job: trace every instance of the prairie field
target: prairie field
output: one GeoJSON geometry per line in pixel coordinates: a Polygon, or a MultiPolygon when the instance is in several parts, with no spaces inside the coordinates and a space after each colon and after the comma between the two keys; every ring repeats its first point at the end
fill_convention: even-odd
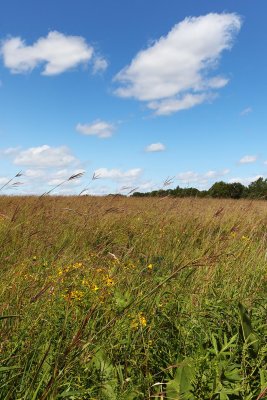
{"type": "Polygon", "coordinates": [[[156,399],[212,400],[239,399],[252,400],[267,398],[267,229],[267,203],[263,201],[179,198],[131,198],[119,196],[95,197],[86,196],[74,197],[46,196],[42,197],[2,196],[0,200],[0,275],[0,399],[10,400],[59,399],[125,400],[156,399]]]}

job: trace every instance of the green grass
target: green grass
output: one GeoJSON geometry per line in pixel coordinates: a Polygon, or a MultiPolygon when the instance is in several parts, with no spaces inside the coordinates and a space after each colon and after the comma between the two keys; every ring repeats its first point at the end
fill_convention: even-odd
{"type": "Polygon", "coordinates": [[[59,399],[131,400],[146,399],[213,399],[264,399],[267,389],[267,286],[266,233],[267,211],[266,202],[233,201],[205,199],[143,199],[112,197],[101,198],[87,197],[2,197],[0,199],[0,258],[1,264],[0,297],[0,399],[10,400],[59,399]]]}

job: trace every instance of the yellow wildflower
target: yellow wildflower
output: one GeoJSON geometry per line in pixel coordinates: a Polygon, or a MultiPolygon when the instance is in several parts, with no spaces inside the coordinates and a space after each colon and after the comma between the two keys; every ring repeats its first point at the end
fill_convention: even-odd
{"type": "Polygon", "coordinates": [[[113,286],[114,284],[114,280],[112,278],[108,277],[107,277],[106,281],[106,285],[109,286],[113,286]]]}
{"type": "Polygon", "coordinates": [[[83,298],[84,294],[84,293],[78,290],[74,290],[72,291],[66,295],[65,294],[65,299],[68,300],[68,299],[72,300],[76,300],[79,301],[83,298]]]}
{"type": "Polygon", "coordinates": [[[73,264],[72,268],[75,269],[79,269],[83,267],[83,264],[80,262],[73,264]]]}
{"type": "Polygon", "coordinates": [[[92,290],[94,291],[98,291],[99,289],[99,288],[96,284],[92,286],[92,290]]]}
{"type": "Polygon", "coordinates": [[[246,236],[243,235],[242,238],[243,241],[250,241],[250,238],[246,236]]]}
{"type": "Polygon", "coordinates": [[[131,323],[131,328],[134,329],[138,329],[139,327],[143,328],[147,326],[147,321],[142,312],[138,314],[137,317],[133,318],[133,319],[131,323]]]}
{"type": "Polygon", "coordinates": [[[152,270],[153,268],[153,264],[150,264],[147,266],[148,270],[152,270]]]}
{"type": "Polygon", "coordinates": [[[140,315],[139,318],[140,324],[142,327],[146,327],[147,323],[146,318],[142,315],[140,315]]]}

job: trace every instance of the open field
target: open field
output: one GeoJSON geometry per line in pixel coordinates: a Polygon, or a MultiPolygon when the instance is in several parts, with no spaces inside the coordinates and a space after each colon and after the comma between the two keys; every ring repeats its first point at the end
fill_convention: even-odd
{"type": "Polygon", "coordinates": [[[264,398],[267,391],[267,259],[267,202],[202,199],[143,198],[107,197],[1,197],[0,203],[1,278],[0,283],[0,399],[10,400],[59,399],[131,400],[146,399],[242,399],[249,400],[264,398]]]}

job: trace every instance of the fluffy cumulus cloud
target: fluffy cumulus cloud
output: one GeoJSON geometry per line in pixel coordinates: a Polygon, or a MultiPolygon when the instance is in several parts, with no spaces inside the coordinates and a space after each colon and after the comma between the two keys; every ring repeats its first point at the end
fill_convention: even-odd
{"type": "Polygon", "coordinates": [[[79,186],[81,183],[81,178],[85,172],[85,170],[83,169],[78,169],[72,170],[68,169],[64,168],[66,169],[61,169],[57,171],[52,172],[49,177],[50,178],[47,183],[48,186],[53,186],[60,185],[63,181],[64,183],[64,188],[67,184],[67,186],[79,186]],[[77,179],[73,179],[69,180],[70,176],[77,176],[77,179]]]}
{"type": "Polygon", "coordinates": [[[246,186],[255,181],[259,179],[260,178],[266,178],[262,175],[254,175],[256,176],[244,177],[235,177],[228,180],[229,183],[234,183],[238,182],[241,183],[246,186]]]}
{"type": "Polygon", "coordinates": [[[98,178],[115,180],[116,181],[133,181],[137,179],[141,174],[142,173],[142,169],[138,168],[130,169],[126,171],[123,171],[119,169],[115,169],[99,168],[101,169],[97,169],[94,173],[98,178]]]}
{"type": "MultiPolygon", "coordinates": [[[[56,31],[50,31],[46,37],[41,37],[33,45],[28,45],[19,37],[12,37],[2,41],[1,52],[5,66],[10,69],[12,73],[23,73],[30,72],[35,68],[41,65],[43,66],[42,75],[57,75],[75,67],[82,63],[88,63],[92,58],[94,54],[94,50],[92,46],[88,44],[84,38],[80,36],[68,36],[56,31]]],[[[104,58],[95,57],[93,64],[94,71],[103,70],[108,66],[104,58]]]]}
{"type": "Polygon", "coordinates": [[[241,19],[237,14],[229,13],[220,14],[212,13],[207,15],[193,18],[187,18],[173,27],[167,35],[162,37],[146,49],[141,51],[135,56],[130,65],[126,67],[115,76],[114,80],[119,85],[115,92],[119,97],[132,97],[147,102],[147,106],[158,115],[167,115],[202,103],[215,97],[214,91],[228,84],[228,79],[220,75],[211,77],[210,73],[216,67],[223,51],[231,48],[236,33],[241,29],[241,19]]]}
{"type": "Polygon", "coordinates": [[[28,169],[23,172],[23,176],[35,180],[33,179],[38,179],[46,177],[46,171],[43,169],[28,169]]]}
{"type": "Polygon", "coordinates": [[[239,160],[240,165],[241,164],[248,164],[255,163],[257,161],[258,157],[255,155],[247,155],[243,157],[239,160]]]}
{"type": "Polygon", "coordinates": [[[192,171],[188,171],[179,173],[176,177],[183,185],[193,184],[196,185],[205,186],[209,184],[211,182],[222,178],[230,173],[230,169],[224,169],[220,171],[217,171],[211,170],[204,173],[200,173],[192,171]]]}
{"type": "MultiPolygon", "coordinates": [[[[13,164],[20,166],[43,168],[62,167],[67,166],[76,162],[76,158],[72,155],[69,149],[65,146],[53,147],[46,145],[36,147],[32,147],[25,150],[19,150],[18,149],[16,153],[12,153],[13,159],[13,164]]],[[[32,173],[32,170],[27,170],[31,173],[32,173]]]]}
{"type": "Polygon", "coordinates": [[[157,143],[153,143],[147,146],[145,150],[147,152],[160,152],[165,150],[166,149],[165,145],[159,142],[157,143]]]}
{"type": "Polygon", "coordinates": [[[97,136],[100,138],[107,138],[111,136],[114,132],[116,128],[114,124],[101,120],[97,120],[92,123],[88,124],[84,124],[78,123],[76,127],[76,131],[84,135],[91,136],[97,136]]]}

